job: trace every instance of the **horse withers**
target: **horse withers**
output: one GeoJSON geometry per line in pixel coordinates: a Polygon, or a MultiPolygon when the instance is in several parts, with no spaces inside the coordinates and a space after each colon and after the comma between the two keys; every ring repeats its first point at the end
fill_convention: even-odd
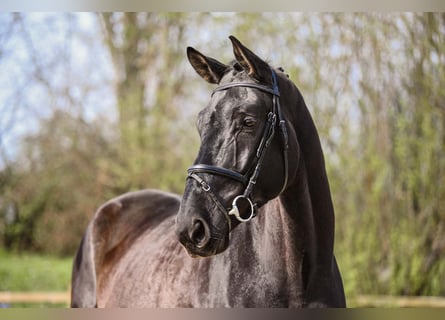
{"type": "Polygon", "coordinates": [[[342,307],[346,305],[341,276],[334,255],[334,211],[318,133],[300,92],[282,70],[273,68],[231,35],[235,60],[228,64],[224,64],[189,47],[186,52],[191,65],[204,80],[217,85],[208,104],[198,115],[197,125],[202,142],[195,162],[188,170],[183,197],[154,190],[145,190],[126,194],[111,200],[100,207],[89,224],[74,261],[72,281],[72,307],[342,307]]]}

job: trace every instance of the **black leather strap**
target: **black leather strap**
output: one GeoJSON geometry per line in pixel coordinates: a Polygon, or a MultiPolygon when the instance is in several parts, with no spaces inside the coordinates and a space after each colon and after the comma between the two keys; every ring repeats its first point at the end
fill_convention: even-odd
{"type": "Polygon", "coordinates": [[[245,176],[235,171],[221,167],[214,166],[210,165],[201,164],[197,164],[197,165],[192,166],[187,170],[189,174],[192,173],[207,173],[214,174],[222,176],[236,180],[245,185],[247,184],[248,180],[245,176]]]}
{"type": "Polygon", "coordinates": [[[213,90],[212,95],[212,97],[214,93],[219,91],[223,91],[233,87],[246,87],[258,89],[276,96],[280,96],[280,94],[277,86],[273,88],[266,86],[253,83],[246,83],[242,82],[236,83],[230,83],[223,85],[219,86],[215,89],[213,90]]]}

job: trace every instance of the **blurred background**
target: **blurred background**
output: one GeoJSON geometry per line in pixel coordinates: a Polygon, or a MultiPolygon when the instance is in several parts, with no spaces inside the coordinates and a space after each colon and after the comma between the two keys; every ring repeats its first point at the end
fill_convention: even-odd
{"type": "Polygon", "coordinates": [[[89,219],[103,202],[124,192],[146,188],[155,188],[178,193],[183,191],[186,169],[193,161],[200,144],[194,124],[197,113],[207,103],[212,86],[204,82],[188,64],[184,50],[188,45],[223,62],[234,59],[228,35],[233,34],[261,57],[277,67],[282,66],[302,92],[321,136],[336,214],[336,234],[335,253],[342,273],[349,305],[400,305],[405,297],[424,297],[420,305],[444,305],[445,293],[445,13],[354,14],[350,13],[25,13],[0,13],[0,306],[67,306],[72,259],[89,219]],[[35,298],[16,298],[26,293],[35,298]]]}

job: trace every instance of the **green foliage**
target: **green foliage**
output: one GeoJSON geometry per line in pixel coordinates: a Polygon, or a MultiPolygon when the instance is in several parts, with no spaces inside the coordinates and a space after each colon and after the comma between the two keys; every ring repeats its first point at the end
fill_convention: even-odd
{"type": "Polygon", "coordinates": [[[350,145],[345,154],[354,156],[342,156],[339,164],[329,163],[329,169],[337,212],[337,250],[348,294],[367,293],[406,295],[445,295],[443,266],[445,253],[444,219],[445,205],[445,189],[443,181],[445,166],[443,153],[445,144],[445,116],[443,105],[445,98],[442,88],[445,83],[443,45],[443,17],[437,14],[401,16],[399,25],[384,28],[374,23],[382,32],[381,36],[389,42],[400,36],[393,33],[403,24],[402,29],[409,30],[410,36],[399,40],[403,41],[402,52],[408,64],[400,67],[398,59],[385,60],[385,49],[378,45],[379,34],[375,29],[370,40],[379,50],[374,51],[372,57],[382,74],[377,82],[370,71],[363,77],[361,103],[361,126],[356,145],[350,145]],[[386,73],[392,77],[386,79],[386,73]],[[433,56],[442,57],[437,60],[433,56]]]}

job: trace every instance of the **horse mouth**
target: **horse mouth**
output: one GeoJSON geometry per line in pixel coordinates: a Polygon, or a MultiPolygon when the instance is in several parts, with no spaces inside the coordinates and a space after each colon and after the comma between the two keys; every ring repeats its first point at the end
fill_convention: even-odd
{"type": "Polygon", "coordinates": [[[197,246],[191,243],[187,240],[180,237],[179,240],[181,244],[187,253],[191,258],[204,258],[214,256],[224,252],[228,246],[228,241],[221,240],[209,242],[206,246],[202,247],[197,246]]]}

